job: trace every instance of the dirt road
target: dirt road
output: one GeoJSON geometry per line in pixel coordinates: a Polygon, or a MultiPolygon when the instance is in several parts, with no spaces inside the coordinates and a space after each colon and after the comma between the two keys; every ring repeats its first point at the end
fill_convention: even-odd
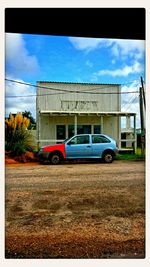
{"type": "Polygon", "coordinates": [[[144,239],[145,225],[144,217],[145,211],[145,163],[141,161],[137,162],[131,161],[115,161],[111,164],[97,163],[86,163],[62,164],[58,166],[33,164],[22,164],[10,166],[6,166],[6,242],[5,246],[6,250],[6,258],[143,258],[145,254],[145,237],[144,239]]]}

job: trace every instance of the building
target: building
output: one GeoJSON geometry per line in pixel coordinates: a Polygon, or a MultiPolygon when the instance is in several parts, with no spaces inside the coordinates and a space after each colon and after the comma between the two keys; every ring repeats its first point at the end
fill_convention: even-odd
{"type": "Polygon", "coordinates": [[[130,118],[134,117],[134,131],[133,142],[135,148],[135,127],[136,129],[135,120],[136,114],[134,113],[121,112],[121,96],[120,92],[121,88],[119,84],[72,83],[64,82],[53,82],[37,81],[37,88],[36,109],[37,113],[37,141],[40,146],[61,142],[75,134],[96,133],[104,133],[114,138],[118,143],[121,150],[121,117],[127,118],[127,123],[129,123],[130,118]]]}

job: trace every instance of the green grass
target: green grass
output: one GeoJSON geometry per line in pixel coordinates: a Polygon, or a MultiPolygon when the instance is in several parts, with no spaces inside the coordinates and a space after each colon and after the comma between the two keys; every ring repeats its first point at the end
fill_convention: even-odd
{"type": "Polygon", "coordinates": [[[135,155],[134,153],[125,153],[127,152],[120,154],[119,153],[116,157],[117,160],[145,160],[145,155],[142,155],[141,152],[141,148],[137,148],[136,151],[135,155]]]}

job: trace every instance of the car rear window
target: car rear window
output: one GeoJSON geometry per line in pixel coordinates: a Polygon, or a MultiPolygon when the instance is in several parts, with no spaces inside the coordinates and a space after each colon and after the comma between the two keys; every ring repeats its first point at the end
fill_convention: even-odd
{"type": "Polygon", "coordinates": [[[98,143],[110,143],[110,141],[107,137],[98,135],[92,135],[92,143],[95,143],[93,144],[98,143]]]}

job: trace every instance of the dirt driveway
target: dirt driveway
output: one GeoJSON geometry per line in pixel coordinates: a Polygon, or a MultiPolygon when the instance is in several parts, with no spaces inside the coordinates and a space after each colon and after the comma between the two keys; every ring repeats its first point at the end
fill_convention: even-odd
{"type": "Polygon", "coordinates": [[[145,241],[144,237],[145,227],[145,163],[141,161],[137,162],[133,161],[115,161],[111,164],[97,163],[88,163],[62,164],[58,166],[33,164],[20,164],[6,167],[6,226],[5,230],[6,236],[6,258],[143,258],[145,254],[145,241]]]}

